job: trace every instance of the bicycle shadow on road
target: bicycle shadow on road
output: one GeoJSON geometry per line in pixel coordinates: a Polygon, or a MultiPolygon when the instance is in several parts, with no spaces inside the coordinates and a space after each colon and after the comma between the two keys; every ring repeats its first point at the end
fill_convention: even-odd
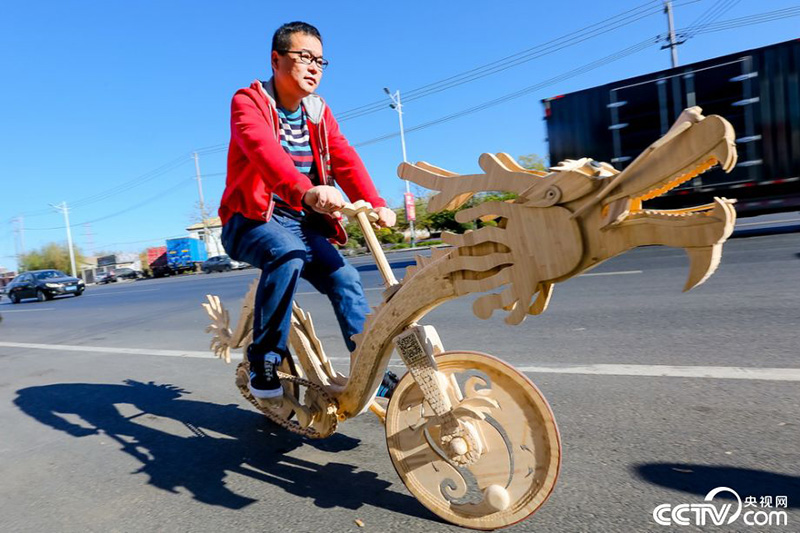
{"type": "MultiPolygon", "coordinates": [[[[635,466],[635,471],[644,480],[657,485],[694,494],[702,498],[718,486],[732,488],[743,499],[748,496],[755,496],[760,503],[762,496],[771,496],[774,504],[775,496],[787,496],[788,508],[800,508],[800,477],[759,470],[727,466],[714,466],[678,463],[650,463],[635,466]]],[[[722,493],[716,498],[725,499],[734,499],[729,493],[722,493]]]]}
{"type": "Polygon", "coordinates": [[[333,462],[320,464],[286,454],[304,445],[332,453],[351,450],[359,444],[359,440],[338,433],[324,440],[307,440],[275,426],[259,413],[243,409],[235,404],[222,405],[183,398],[190,392],[168,384],[144,383],[128,380],[121,384],[56,384],[18,389],[14,403],[25,413],[44,424],[78,438],[94,435],[106,436],[117,442],[122,450],[142,463],[142,467],[134,472],[148,475],[150,484],[169,492],[178,494],[177,487],[184,487],[200,502],[232,509],[240,509],[259,500],[232,492],[224,482],[226,475],[234,473],[268,483],[296,496],[313,500],[315,505],[322,508],[340,507],[355,510],[366,504],[407,515],[438,520],[412,497],[386,489],[392,484],[371,471],[357,470],[356,466],[333,462]]]}

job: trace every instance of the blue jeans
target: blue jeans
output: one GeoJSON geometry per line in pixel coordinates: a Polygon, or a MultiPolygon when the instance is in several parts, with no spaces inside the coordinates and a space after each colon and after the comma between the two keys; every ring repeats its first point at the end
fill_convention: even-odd
{"type": "Polygon", "coordinates": [[[351,336],[362,331],[366,315],[370,310],[358,272],[321,233],[305,220],[299,220],[275,213],[268,222],[255,221],[236,214],[223,226],[222,243],[230,258],[248,263],[262,270],[254,308],[253,341],[248,354],[251,363],[263,363],[265,355],[276,354],[282,358],[288,355],[288,340],[291,323],[292,304],[299,279],[304,278],[330,299],[349,352],[356,350],[351,336]]]}

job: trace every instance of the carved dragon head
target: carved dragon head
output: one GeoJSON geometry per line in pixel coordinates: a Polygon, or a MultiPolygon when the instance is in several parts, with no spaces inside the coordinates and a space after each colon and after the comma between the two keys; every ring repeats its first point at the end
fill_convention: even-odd
{"type": "Polygon", "coordinates": [[[519,323],[529,314],[538,314],[546,308],[554,283],[566,280],[634,247],[646,245],[665,245],[686,249],[691,261],[689,278],[684,289],[689,290],[705,281],[719,265],[722,245],[732,231],[736,216],[731,200],[716,198],[712,204],[680,210],[653,210],[643,208],[643,202],[662,195],[719,163],[726,172],[734,168],[737,158],[734,129],[724,118],[714,115],[705,118],[697,106],[684,111],[670,130],[621,172],[609,165],[586,158],[561,162],[548,173],[527,170],[521,167],[507,154],[483,154],[478,161],[484,174],[459,175],[425,163],[401,164],[398,170],[399,177],[440,192],[429,199],[428,210],[457,209],[478,192],[505,191],[519,195],[513,202],[485,202],[458,212],[455,216],[459,222],[499,217],[498,227],[488,226],[463,235],[444,234],[445,241],[460,248],[453,270],[491,271],[491,275],[464,292],[485,291],[504,285],[510,286],[501,293],[483,296],[476,301],[474,308],[477,315],[486,319],[496,309],[502,308],[511,312],[506,322],[519,323]],[[485,256],[480,262],[475,256],[485,256]]]}

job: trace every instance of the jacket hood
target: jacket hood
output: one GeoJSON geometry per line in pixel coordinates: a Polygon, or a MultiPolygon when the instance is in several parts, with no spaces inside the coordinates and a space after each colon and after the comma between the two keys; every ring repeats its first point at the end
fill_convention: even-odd
{"type": "MultiPolygon", "coordinates": [[[[319,124],[322,118],[325,107],[325,103],[322,98],[314,93],[302,99],[302,103],[305,109],[308,119],[315,124],[319,124]]],[[[273,107],[277,107],[277,101],[274,88],[273,77],[266,81],[255,80],[251,86],[254,90],[257,87],[265,96],[273,107]]]]}

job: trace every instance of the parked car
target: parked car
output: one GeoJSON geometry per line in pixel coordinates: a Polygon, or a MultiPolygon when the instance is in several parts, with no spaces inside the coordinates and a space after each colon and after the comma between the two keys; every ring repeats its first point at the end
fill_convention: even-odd
{"type": "Polygon", "coordinates": [[[118,280],[131,279],[135,280],[144,278],[144,273],[140,271],[125,267],[108,270],[107,272],[99,276],[96,281],[97,284],[103,284],[117,282],[118,280]]]}
{"type": "Polygon", "coordinates": [[[86,288],[83,281],[57,270],[39,270],[26,272],[16,277],[7,287],[7,294],[11,302],[15,304],[26,298],[35,298],[40,301],[49,300],[56,296],[65,295],[80,296],[86,288]]]}
{"type": "Polygon", "coordinates": [[[237,269],[246,268],[246,263],[241,263],[232,259],[226,255],[221,255],[207,259],[202,265],[202,271],[205,273],[216,272],[214,271],[225,272],[237,269]]]}
{"type": "Polygon", "coordinates": [[[113,270],[108,271],[97,275],[96,284],[103,284],[115,282],[117,281],[116,277],[113,270]]]}
{"type": "Polygon", "coordinates": [[[118,268],[114,270],[114,274],[117,280],[124,279],[131,279],[135,280],[144,278],[143,272],[130,268],[124,267],[122,268],[118,268]]]}

